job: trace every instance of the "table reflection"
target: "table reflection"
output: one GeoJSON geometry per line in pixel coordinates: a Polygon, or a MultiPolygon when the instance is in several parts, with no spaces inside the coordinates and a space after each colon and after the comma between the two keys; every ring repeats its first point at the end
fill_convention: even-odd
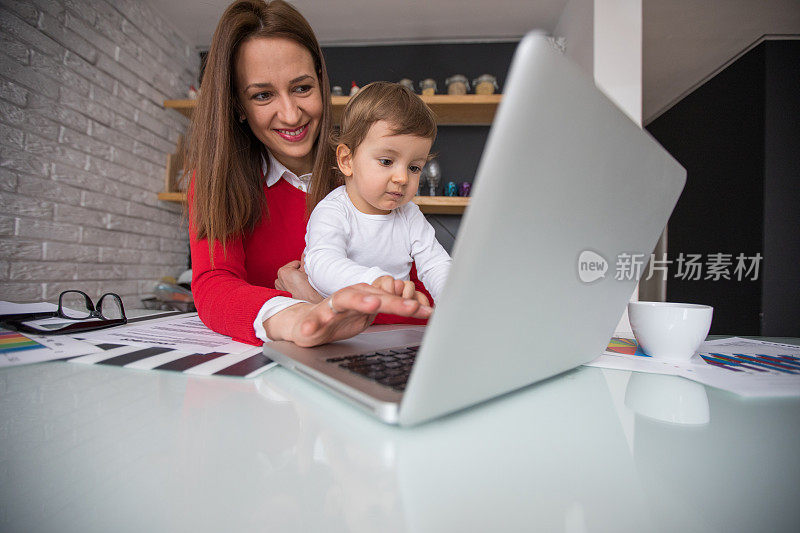
{"type": "MultiPolygon", "coordinates": [[[[506,523],[569,531],[586,531],[587,525],[613,514],[621,526],[647,523],[646,517],[635,508],[642,503],[637,491],[632,460],[601,374],[577,371],[500,399],[479,408],[408,430],[385,426],[296,377],[280,370],[264,378],[259,384],[260,394],[274,403],[286,398],[294,406],[301,432],[299,440],[320,469],[327,471],[327,491],[319,504],[339,506],[340,522],[347,531],[382,531],[391,523],[396,531],[484,531],[496,528],[499,515],[506,523]],[[597,498],[598,493],[610,490],[621,496],[616,502],[597,498]],[[578,393],[564,396],[565,387],[578,393]]],[[[301,484],[317,484],[319,480],[304,479],[301,484]]]]}
{"type": "Polygon", "coordinates": [[[679,377],[633,373],[627,388],[625,404],[635,412],[634,453],[637,475],[654,521],[682,531],[796,531],[800,520],[800,511],[794,500],[800,486],[800,461],[796,453],[797,437],[800,433],[800,404],[794,399],[747,399],[725,391],[701,385],[679,377]]]}
{"type": "Polygon", "coordinates": [[[676,376],[642,373],[632,373],[626,389],[625,405],[640,415],[657,420],[678,424],[695,425],[709,424],[710,416],[708,400],[704,385],[676,376]]]}
{"type": "Polygon", "coordinates": [[[800,403],[795,400],[748,401],[715,389],[686,387],[681,379],[662,380],[634,374],[629,380],[607,380],[599,369],[581,368],[450,417],[409,429],[392,428],[374,420],[308,381],[277,368],[252,381],[62,363],[51,363],[0,371],[0,531],[247,531],[406,532],[555,530],[559,531],[790,530],[800,522],[800,508],[795,504],[800,468],[795,448],[800,426],[800,403]]]}

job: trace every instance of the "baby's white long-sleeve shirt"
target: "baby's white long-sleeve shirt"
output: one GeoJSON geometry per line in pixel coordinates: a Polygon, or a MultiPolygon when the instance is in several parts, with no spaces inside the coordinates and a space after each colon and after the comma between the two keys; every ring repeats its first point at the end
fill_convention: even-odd
{"type": "Polygon", "coordinates": [[[369,284],[379,277],[387,275],[408,281],[412,263],[415,262],[419,278],[435,300],[440,295],[451,266],[451,258],[436,239],[434,229],[426,220],[416,204],[410,202],[384,215],[370,215],[358,211],[347,194],[344,186],[340,186],[327,195],[312,212],[306,231],[305,268],[313,288],[326,298],[343,287],[363,282],[369,284]]]}

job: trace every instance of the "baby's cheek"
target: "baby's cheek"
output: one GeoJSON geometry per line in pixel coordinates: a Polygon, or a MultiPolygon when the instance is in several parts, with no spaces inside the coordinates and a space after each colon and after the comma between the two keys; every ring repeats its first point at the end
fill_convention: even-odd
{"type": "Polygon", "coordinates": [[[419,178],[415,178],[417,179],[413,179],[409,180],[408,187],[407,187],[409,192],[410,192],[412,197],[415,196],[417,191],[418,191],[419,185],[419,178]]]}

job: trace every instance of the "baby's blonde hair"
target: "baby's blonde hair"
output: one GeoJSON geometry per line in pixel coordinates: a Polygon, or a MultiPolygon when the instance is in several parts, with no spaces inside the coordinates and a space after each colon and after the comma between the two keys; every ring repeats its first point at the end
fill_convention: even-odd
{"type": "Polygon", "coordinates": [[[342,115],[340,131],[331,137],[334,150],[338,144],[345,144],[353,153],[363,141],[372,125],[379,121],[387,121],[394,135],[403,135],[407,134],[434,140],[437,134],[436,118],[434,114],[421,98],[406,87],[397,83],[383,82],[373,82],[363,87],[347,104],[342,115]]]}

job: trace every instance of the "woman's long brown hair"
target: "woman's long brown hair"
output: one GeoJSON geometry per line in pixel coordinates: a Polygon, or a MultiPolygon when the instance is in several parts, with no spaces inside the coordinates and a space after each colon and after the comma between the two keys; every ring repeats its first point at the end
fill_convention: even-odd
{"type": "Polygon", "coordinates": [[[210,251],[217,240],[224,246],[232,238],[252,230],[267,211],[263,190],[262,159],[266,149],[247,124],[238,120],[241,110],[236,94],[234,64],[238,47],[248,39],[262,37],[281,37],[293,40],[308,50],[314,60],[323,106],[319,135],[312,149],[314,162],[313,175],[330,176],[325,182],[336,179],[333,174],[334,156],[328,142],[331,126],[330,92],[327,72],[321,49],[311,27],[299,12],[283,0],[241,0],[230,5],[223,14],[214,34],[207,58],[199,99],[190,128],[186,167],[193,178],[193,194],[190,205],[192,230],[198,239],[208,238],[210,251]]]}

